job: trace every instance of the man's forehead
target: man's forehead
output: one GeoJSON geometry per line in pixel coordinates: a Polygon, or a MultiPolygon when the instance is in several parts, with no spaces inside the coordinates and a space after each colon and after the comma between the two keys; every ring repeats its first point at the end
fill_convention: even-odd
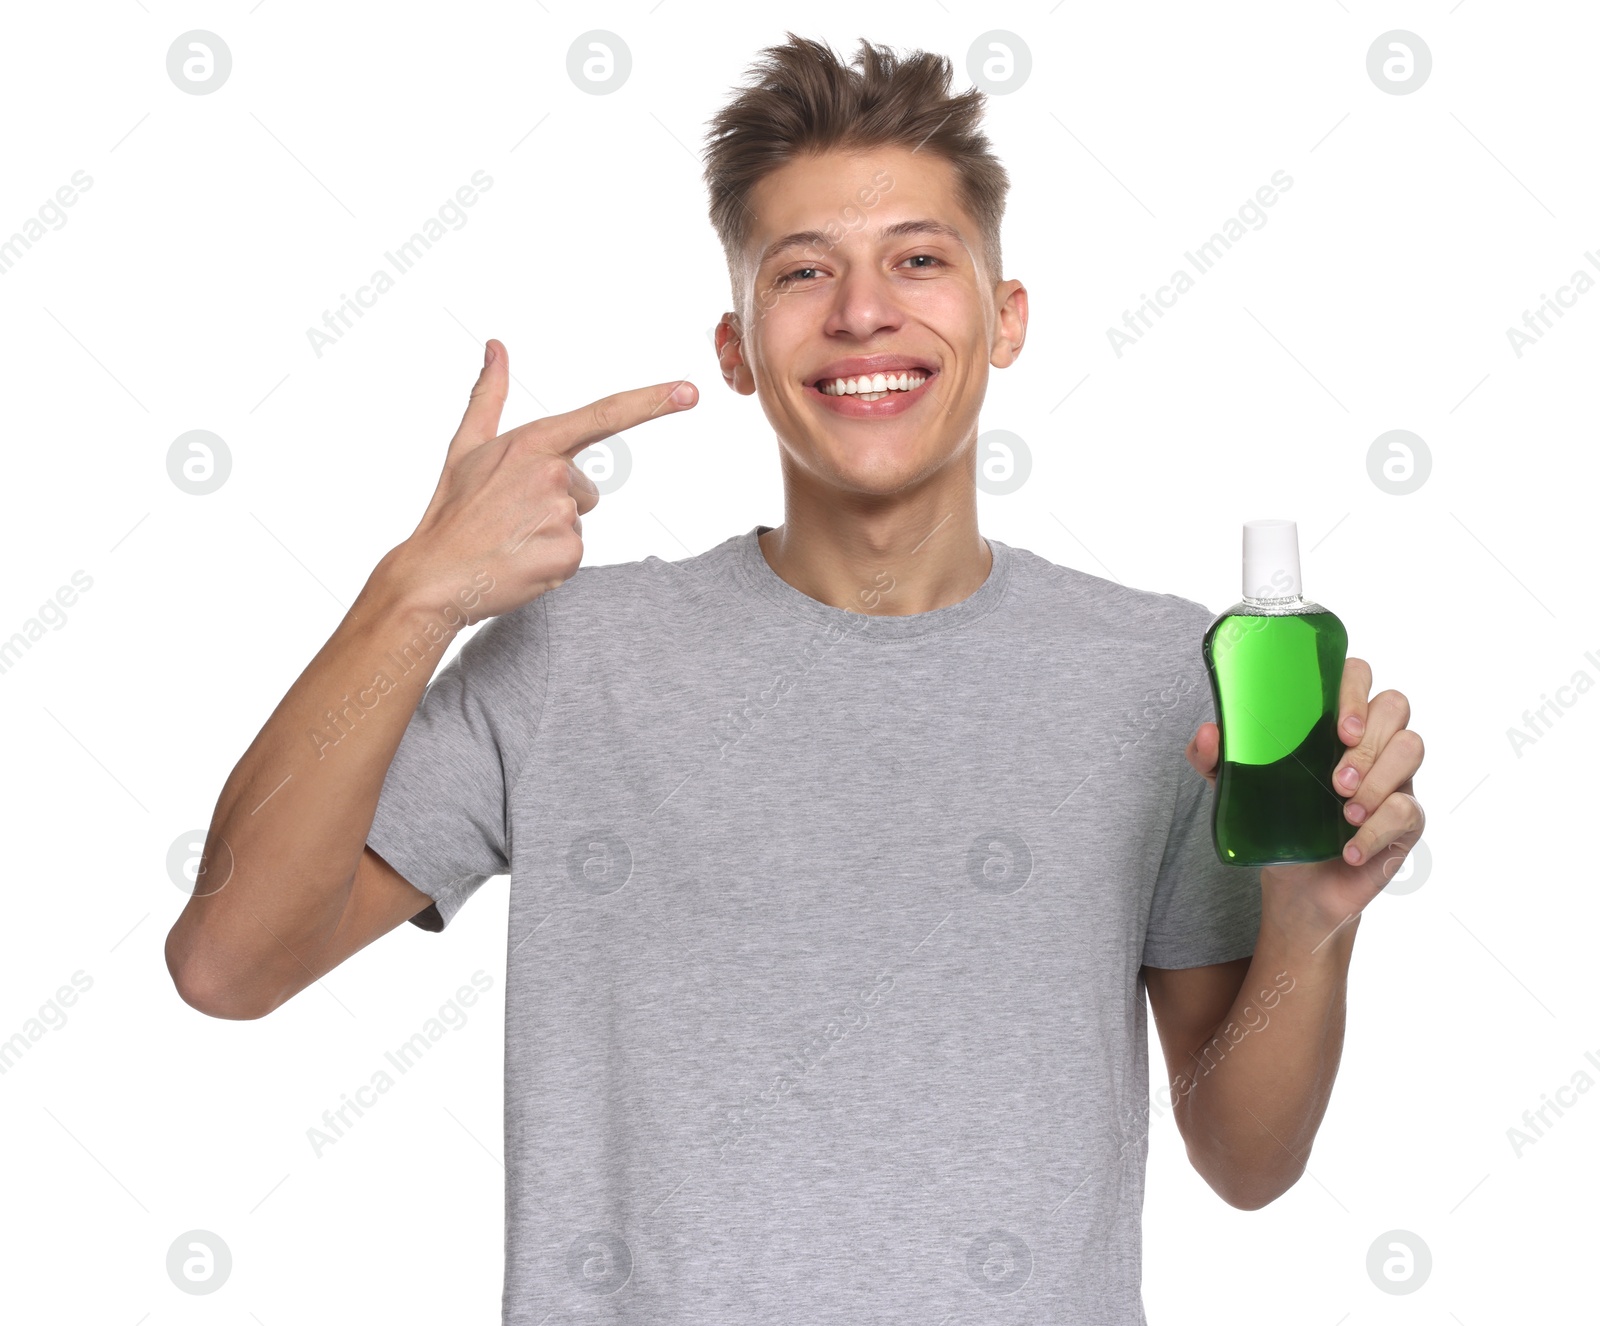
{"type": "Polygon", "coordinates": [[[747,251],[758,264],[784,252],[820,243],[831,246],[850,234],[890,239],[920,235],[967,245],[972,222],[961,210],[951,164],[931,154],[916,155],[901,148],[872,151],[833,151],[806,154],[784,164],[758,182],[750,194],[755,220],[749,232],[747,251]]]}

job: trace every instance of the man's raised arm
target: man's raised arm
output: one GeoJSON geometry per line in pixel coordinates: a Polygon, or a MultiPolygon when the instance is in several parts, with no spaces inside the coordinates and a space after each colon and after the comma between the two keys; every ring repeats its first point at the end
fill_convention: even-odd
{"type": "Polygon", "coordinates": [[[213,813],[195,889],[165,941],[166,964],[184,1001],[215,1017],[245,1019],[263,1016],[365,944],[429,905],[427,895],[409,885],[365,847],[387,771],[449,640],[463,625],[518,608],[571,578],[582,559],[581,516],[599,500],[594,484],[572,461],[584,448],[640,423],[693,405],[697,392],[688,382],[665,383],[608,396],[579,410],[531,422],[497,435],[509,377],[505,346],[490,340],[485,364],[449,449],[437,489],[414,533],[380,560],[344,619],[278,704],[225,782],[213,813]],[[339,743],[338,759],[323,759],[317,733],[339,743]],[[359,715],[359,740],[338,740],[350,723],[346,715],[359,715]],[[384,661],[403,652],[416,664],[399,671],[384,661]],[[389,685],[378,703],[370,688],[381,673],[389,685]]]}

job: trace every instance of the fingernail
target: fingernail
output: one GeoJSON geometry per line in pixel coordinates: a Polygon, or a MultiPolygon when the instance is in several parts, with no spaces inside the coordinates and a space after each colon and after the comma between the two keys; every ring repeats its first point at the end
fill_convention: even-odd
{"type": "Polygon", "coordinates": [[[494,351],[492,343],[486,342],[483,366],[488,367],[494,359],[494,351]]]}
{"type": "Polygon", "coordinates": [[[1338,781],[1343,787],[1353,790],[1360,781],[1359,772],[1352,766],[1347,766],[1340,772],[1338,781]]]}
{"type": "Polygon", "coordinates": [[[1345,721],[1345,728],[1352,736],[1360,736],[1365,727],[1363,721],[1358,715],[1350,715],[1345,721]]]}
{"type": "Polygon", "coordinates": [[[690,405],[694,398],[694,389],[689,383],[685,382],[680,384],[672,391],[670,399],[676,404],[682,406],[690,405]]]}
{"type": "Polygon", "coordinates": [[[1361,852],[1359,847],[1352,840],[1346,847],[1343,854],[1345,859],[1352,864],[1359,864],[1361,857],[1361,852]]]}
{"type": "Polygon", "coordinates": [[[1365,808],[1359,803],[1353,801],[1346,803],[1346,815],[1349,821],[1354,824],[1360,824],[1366,817],[1365,808]]]}

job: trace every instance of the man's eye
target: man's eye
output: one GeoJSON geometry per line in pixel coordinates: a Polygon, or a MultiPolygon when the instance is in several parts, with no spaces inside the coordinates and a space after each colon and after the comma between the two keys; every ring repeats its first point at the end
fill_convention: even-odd
{"type": "Polygon", "coordinates": [[[799,279],[802,273],[813,273],[819,270],[813,267],[803,267],[776,277],[775,285],[785,285],[793,283],[799,279]]]}
{"type": "MultiPolygon", "coordinates": [[[[904,260],[909,263],[925,263],[931,266],[943,265],[941,260],[933,255],[927,254],[918,254],[904,260]]],[[[926,270],[930,267],[923,267],[922,270],[926,270]]]]}

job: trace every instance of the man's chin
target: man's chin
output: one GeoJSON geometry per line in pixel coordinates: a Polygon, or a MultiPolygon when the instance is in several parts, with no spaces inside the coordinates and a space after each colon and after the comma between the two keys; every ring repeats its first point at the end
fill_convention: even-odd
{"type": "Polygon", "coordinates": [[[889,496],[914,484],[941,467],[928,438],[915,430],[892,430],[881,423],[872,428],[832,430],[808,433],[802,444],[805,470],[832,487],[864,495],[889,496]]]}

